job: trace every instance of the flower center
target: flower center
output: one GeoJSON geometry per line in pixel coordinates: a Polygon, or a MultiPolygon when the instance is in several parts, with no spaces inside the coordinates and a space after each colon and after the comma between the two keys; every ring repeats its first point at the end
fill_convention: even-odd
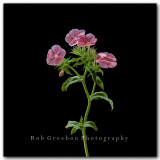
{"type": "Polygon", "coordinates": [[[104,58],[105,61],[108,61],[107,58],[104,58]]]}
{"type": "Polygon", "coordinates": [[[59,55],[55,55],[55,58],[59,57],[57,56],[59,55]]]}

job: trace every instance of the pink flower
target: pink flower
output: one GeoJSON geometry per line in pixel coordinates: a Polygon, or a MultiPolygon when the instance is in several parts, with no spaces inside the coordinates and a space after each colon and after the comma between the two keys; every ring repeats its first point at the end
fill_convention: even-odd
{"type": "Polygon", "coordinates": [[[48,65],[60,65],[61,64],[66,53],[67,52],[58,45],[53,45],[51,49],[50,48],[47,55],[47,59],[46,60],[48,65]]]}
{"type": "Polygon", "coordinates": [[[96,60],[95,61],[100,64],[101,67],[104,68],[113,68],[117,66],[117,62],[115,61],[117,61],[116,57],[112,54],[107,52],[102,52],[104,53],[98,53],[98,56],[96,60]]]}
{"type": "Polygon", "coordinates": [[[78,40],[78,44],[76,45],[83,47],[84,46],[88,46],[95,45],[96,41],[97,43],[97,38],[94,38],[96,37],[92,34],[90,33],[82,37],[78,40]]]}
{"type": "Polygon", "coordinates": [[[69,43],[70,46],[73,46],[77,44],[80,37],[84,36],[85,34],[85,30],[73,29],[66,35],[65,40],[68,44],[69,43]]]}

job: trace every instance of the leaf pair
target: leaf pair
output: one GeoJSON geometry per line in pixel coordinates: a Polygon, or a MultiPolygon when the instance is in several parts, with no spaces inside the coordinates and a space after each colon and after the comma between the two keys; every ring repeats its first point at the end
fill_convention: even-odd
{"type": "Polygon", "coordinates": [[[77,121],[68,121],[68,123],[65,127],[67,130],[69,127],[73,127],[71,131],[71,135],[73,135],[78,129],[82,130],[82,128],[77,121]]]}
{"type": "Polygon", "coordinates": [[[111,106],[111,110],[113,110],[114,106],[113,105],[113,101],[112,100],[108,98],[107,94],[105,92],[101,91],[102,92],[95,92],[91,97],[91,101],[94,100],[104,99],[105,100],[109,102],[111,106]]]}
{"type": "Polygon", "coordinates": [[[71,131],[71,135],[73,135],[78,129],[82,131],[84,129],[82,128],[90,127],[94,129],[96,132],[98,129],[96,125],[93,121],[88,121],[84,123],[83,122],[83,118],[81,115],[81,118],[79,122],[79,123],[76,121],[68,121],[68,124],[64,127],[67,129],[71,127],[73,127],[71,131]]]}

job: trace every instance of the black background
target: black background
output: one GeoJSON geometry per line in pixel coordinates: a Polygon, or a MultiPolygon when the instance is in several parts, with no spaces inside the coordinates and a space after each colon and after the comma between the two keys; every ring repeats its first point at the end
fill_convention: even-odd
{"type": "MultiPolygon", "coordinates": [[[[98,39],[95,46],[98,52],[103,52],[107,51],[114,54],[117,58],[118,66],[113,69],[104,69],[104,75],[102,78],[108,96],[113,100],[115,109],[111,112],[109,103],[103,100],[95,101],[92,104],[88,119],[94,121],[100,130],[97,132],[90,128],[87,129],[87,136],[127,136],[129,140],[125,143],[121,141],[116,143],[112,141],[105,143],[101,141],[88,141],[88,144],[90,156],[156,156],[156,53],[156,4],[57,4],[4,4],[4,156],[84,156],[83,141],[31,141],[30,136],[48,135],[61,137],[66,135],[70,137],[70,130],[64,128],[68,120],[74,120],[79,121],[80,117],[84,115],[87,104],[87,100],[81,84],[77,83],[69,87],[67,92],[61,92],[61,84],[70,76],[66,75],[60,79],[57,72],[54,68],[46,64],[46,57],[48,50],[53,44],[58,44],[67,51],[67,58],[71,49],[64,39],[67,33],[74,28],[85,29],[87,33],[93,33],[98,39]]],[[[87,82],[88,88],[91,92],[92,84],[91,78],[87,82]]],[[[82,133],[78,130],[74,137],[80,137],[82,133]]],[[[101,90],[97,86],[96,91],[101,90]]],[[[81,74],[83,70],[78,70],[81,74]]]]}

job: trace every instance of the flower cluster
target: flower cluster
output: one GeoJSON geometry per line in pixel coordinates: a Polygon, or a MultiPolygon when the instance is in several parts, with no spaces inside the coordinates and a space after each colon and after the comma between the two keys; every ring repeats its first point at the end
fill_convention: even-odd
{"type": "Polygon", "coordinates": [[[85,34],[85,30],[72,29],[66,36],[65,39],[66,42],[69,43],[70,47],[71,46],[77,45],[82,47],[86,46],[90,46],[95,45],[95,44],[97,40],[97,38],[95,38],[95,36],[91,33],[90,33],[86,35],[85,34]]]}
{"type": "MultiPolygon", "coordinates": [[[[65,40],[70,46],[74,46],[76,45],[79,47],[84,47],[88,46],[89,47],[93,45],[97,42],[97,38],[91,33],[85,35],[85,33],[86,31],[82,29],[82,30],[77,29],[73,29],[66,35],[65,40]]],[[[64,58],[66,54],[66,51],[58,45],[53,45],[51,49],[49,49],[46,60],[48,65],[52,65],[55,66],[60,65],[63,61],[64,58]]],[[[96,57],[95,62],[99,64],[102,68],[112,68],[116,67],[117,63],[116,61],[117,61],[116,57],[112,54],[107,52],[101,52],[97,54],[95,50],[94,50],[93,54],[97,56],[96,57]]],[[[64,71],[60,73],[64,73],[64,71]]],[[[64,74],[60,74],[61,76],[64,74]]]]}

